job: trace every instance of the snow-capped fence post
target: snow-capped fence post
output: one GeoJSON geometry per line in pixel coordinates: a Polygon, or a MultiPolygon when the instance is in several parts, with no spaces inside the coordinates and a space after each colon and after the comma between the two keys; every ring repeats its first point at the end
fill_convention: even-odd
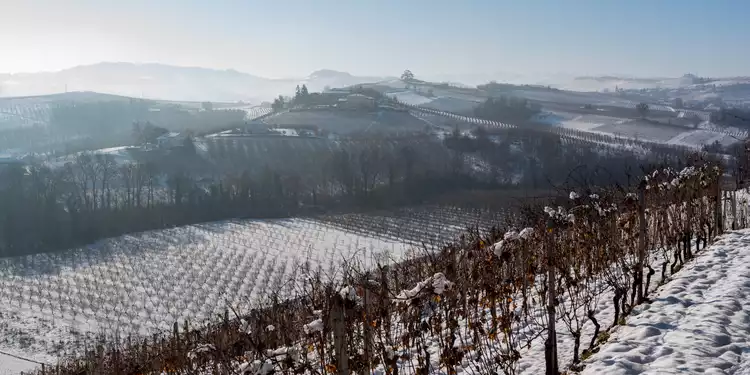
{"type": "Polygon", "coordinates": [[[180,350],[180,346],[179,327],[178,322],[174,322],[173,327],[173,349],[175,353],[179,352],[180,350]]]}
{"type": "Polygon", "coordinates": [[[548,307],[547,305],[548,321],[548,336],[545,342],[545,353],[546,375],[558,375],[558,360],[557,349],[556,326],[556,301],[557,299],[555,285],[556,280],[554,256],[554,244],[552,240],[552,236],[554,224],[548,221],[547,228],[547,233],[544,234],[544,243],[547,259],[548,307]]]}
{"type": "Polygon", "coordinates": [[[716,234],[719,235],[723,232],[723,221],[722,208],[723,200],[720,176],[716,179],[715,196],[716,197],[715,204],[715,218],[716,234]]]}
{"type": "Polygon", "coordinates": [[[730,192],[731,206],[732,224],[732,230],[737,230],[737,224],[738,226],[737,217],[736,213],[737,213],[736,207],[737,209],[736,202],[736,190],[735,192],[734,190],[730,192]]]}
{"type": "Polygon", "coordinates": [[[348,360],[346,323],[346,309],[345,302],[340,298],[334,298],[331,314],[331,319],[334,338],[334,348],[337,361],[336,368],[339,375],[349,375],[348,360]]]}
{"type": "Polygon", "coordinates": [[[645,266],[646,248],[646,238],[647,232],[645,210],[645,180],[639,185],[638,192],[638,209],[639,231],[638,254],[638,260],[636,274],[636,282],[638,283],[637,294],[637,299],[638,303],[642,303],[644,298],[643,270],[645,266]]]}
{"type": "Polygon", "coordinates": [[[363,302],[365,319],[363,327],[364,339],[364,350],[367,363],[367,372],[371,371],[371,360],[374,348],[373,333],[371,322],[375,322],[375,319],[372,315],[373,309],[371,305],[374,305],[376,301],[371,294],[369,286],[365,284],[363,288],[363,302]]]}
{"type": "Polygon", "coordinates": [[[685,222],[684,234],[685,238],[684,242],[683,257],[685,261],[689,260],[692,256],[692,252],[691,248],[692,244],[692,224],[694,212],[693,207],[693,193],[692,191],[688,193],[686,204],[686,212],[687,218],[685,222]]]}

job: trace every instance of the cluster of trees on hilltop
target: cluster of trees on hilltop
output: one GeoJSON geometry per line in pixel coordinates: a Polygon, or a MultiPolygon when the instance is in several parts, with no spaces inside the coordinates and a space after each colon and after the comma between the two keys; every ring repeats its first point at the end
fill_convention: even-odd
{"type": "Polygon", "coordinates": [[[491,97],[479,105],[474,110],[474,114],[477,118],[514,124],[522,124],[528,121],[534,115],[539,113],[539,109],[532,106],[527,99],[523,98],[500,96],[502,97],[491,97]]]}
{"type": "MultiPolygon", "coordinates": [[[[295,95],[290,98],[279,95],[279,97],[275,98],[271,106],[274,111],[278,111],[288,106],[300,106],[305,107],[323,105],[333,105],[337,104],[338,98],[333,95],[325,95],[319,92],[310,92],[305,84],[301,86],[298,85],[295,89],[295,95]]],[[[351,94],[362,94],[377,99],[384,98],[384,94],[375,89],[358,85],[350,89],[351,94]]]]}

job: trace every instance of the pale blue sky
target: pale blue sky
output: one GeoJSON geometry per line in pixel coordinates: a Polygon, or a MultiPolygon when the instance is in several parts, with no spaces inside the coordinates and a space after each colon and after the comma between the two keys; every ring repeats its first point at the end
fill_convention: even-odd
{"type": "Polygon", "coordinates": [[[303,76],[323,67],[364,75],[396,75],[408,67],[418,75],[519,73],[624,74],[656,76],[674,76],[689,72],[709,76],[750,74],[750,22],[750,0],[511,0],[272,0],[268,1],[212,0],[0,0],[0,72],[55,70],[103,61],[150,62],[237,70],[268,77],[303,76]]]}

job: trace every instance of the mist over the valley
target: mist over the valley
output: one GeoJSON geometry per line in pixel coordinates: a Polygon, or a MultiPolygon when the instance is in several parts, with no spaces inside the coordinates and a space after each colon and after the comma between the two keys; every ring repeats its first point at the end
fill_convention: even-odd
{"type": "Polygon", "coordinates": [[[182,101],[198,101],[239,102],[258,103],[271,100],[279,94],[290,95],[296,85],[306,84],[311,90],[320,91],[327,87],[341,87],[387,79],[387,77],[356,77],[344,72],[325,70],[316,71],[305,77],[277,79],[265,78],[233,70],[220,70],[192,67],[181,67],[159,64],[143,64],[108,62],[93,65],[81,66],[54,72],[6,74],[0,73],[0,96],[29,96],[53,94],[74,91],[88,91],[140,98],[182,101]]]}

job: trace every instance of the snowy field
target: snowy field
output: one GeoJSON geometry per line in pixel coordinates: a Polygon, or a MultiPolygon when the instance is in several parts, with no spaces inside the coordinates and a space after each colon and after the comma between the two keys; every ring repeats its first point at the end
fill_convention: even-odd
{"type": "Polygon", "coordinates": [[[435,99],[418,94],[413,91],[409,90],[405,90],[403,91],[387,93],[388,96],[401,102],[409,105],[413,105],[417,106],[429,103],[435,99]]]}
{"type": "Polygon", "coordinates": [[[246,112],[245,120],[253,120],[263,116],[267,115],[273,111],[270,107],[256,106],[231,106],[221,109],[230,110],[241,110],[246,112]]]}
{"type": "MultiPolygon", "coordinates": [[[[582,105],[590,104],[596,106],[610,106],[624,108],[635,108],[639,101],[628,99],[609,93],[585,92],[530,89],[519,88],[512,91],[512,95],[526,98],[532,100],[547,103],[560,103],[582,105]]],[[[667,111],[672,112],[675,110],[669,106],[654,104],[649,104],[649,108],[653,111],[667,111]]]]}
{"type": "Polygon", "coordinates": [[[87,151],[63,156],[46,161],[44,164],[53,169],[63,167],[68,163],[75,163],[78,156],[83,154],[100,155],[106,155],[112,158],[113,162],[118,166],[119,166],[136,162],[130,152],[131,149],[136,149],[139,147],[133,146],[120,146],[109,148],[87,151]]]}
{"type": "Polygon", "coordinates": [[[37,364],[8,355],[0,353],[0,375],[12,375],[17,374],[24,371],[30,371],[36,368],[37,364]]]}
{"type": "Polygon", "coordinates": [[[686,129],[675,127],[654,125],[654,124],[638,120],[632,120],[616,123],[606,124],[591,128],[591,131],[607,133],[630,139],[636,139],[662,143],[667,143],[672,139],[682,134],[687,132],[686,129]]]}
{"type": "Polygon", "coordinates": [[[584,374],[628,375],[633,374],[750,374],[750,229],[726,234],[673,277],[653,298],[653,303],[636,307],[623,326],[615,330],[607,344],[588,361],[584,374]]]}
{"type": "Polygon", "coordinates": [[[679,135],[671,139],[666,143],[671,144],[689,146],[714,144],[714,142],[718,142],[723,146],[728,146],[738,141],[738,139],[728,134],[718,133],[714,131],[698,129],[682,133],[679,135]]]}
{"type": "Polygon", "coordinates": [[[607,126],[616,125],[625,122],[625,119],[614,117],[598,115],[580,115],[564,112],[544,112],[536,117],[534,121],[550,125],[585,131],[591,131],[596,128],[602,126],[607,126]]]}
{"type": "Polygon", "coordinates": [[[725,146],[737,142],[737,138],[730,135],[732,129],[721,131],[717,129],[693,129],[664,125],[660,125],[649,122],[599,115],[593,115],[587,114],[581,115],[565,112],[554,111],[541,113],[535,120],[537,122],[560,127],[627,138],[666,144],[699,148],[717,141],[725,146]]]}
{"type": "Polygon", "coordinates": [[[481,102],[451,97],[438,97],[428,103],[422,104],[422,107],[434,109],[449,112],[463,114],[473,114],[474,110],[481,102]]]}
{"type": "MultiPolygon", "coordinates": [[[[84,341],[89,342],[101,335],[113,338],[148,334],[169,330],[175,321],[213,319],[229,305],[244,311],[252,306],[254,298],[270,291],[293,294],[295,285],[288,280],[298,280],[310,271],[324,270],[327,277],[335,277],[335,268],[347,261],[362,261],[366,267],[377,257],[387,255],[399,258],[410,246],[398,241],[374,235],[356,234],[322,222],[302,219],[261,221],[234,221],[194,225],[109,239],[87,247],[63,252],[2,259],[0,266],[0,350],[42,362],[53,363],[58,356],[78,352],[84,341]]],[[[0,369],[8,369],[6,358],[0,358],[0,369]]]]}
{"type": "MultiPolygon", "coordinates": [[[[417,106],[448,112],[467,114],[473,113],[474,108],[487,99],[458,92],[453,92],[449,89],[435,88],[429,88],[433,90],[434,96],[430,97],[423,95],[412,90],[404,90],[385,93],[386,95],[408,105],[417,106]]],[[[422,92],[426,92],[428,88],[422,88],[422,92]]]]}

